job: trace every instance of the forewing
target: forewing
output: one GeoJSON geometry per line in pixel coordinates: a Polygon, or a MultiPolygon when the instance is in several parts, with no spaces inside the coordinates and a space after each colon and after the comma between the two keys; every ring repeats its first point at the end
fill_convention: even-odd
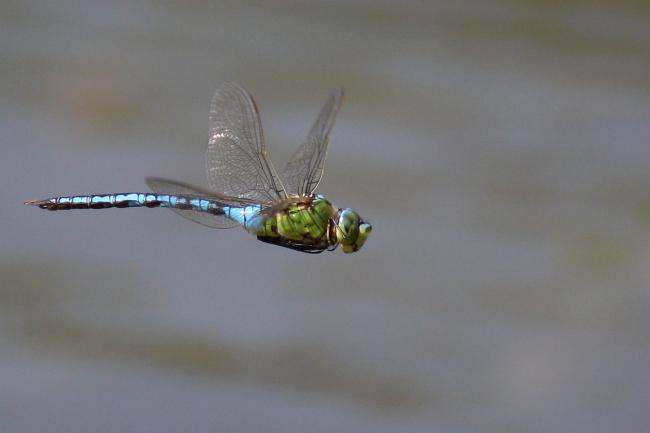
{"type": "MultiPolygon", "coordinates": [[[[149,177],[145,181],[148,186],[156,193],[160,194],[181,195],[193,195],[210,197],[214,197],[213,193],[201,189],[190,185],[175,181],[161,178],[149,177]]],[[[208,213],[189,210],[184,210],[173,208],[169,209],[183,217],[208,227],[215,228],[232,228],[238,226],[239,224],[220,215],[215,215],[208,213]]]]}
{"type": "Polygon", "coordinates": [[[312,127],[305,142],[297,150],[286,165],[282,173],[282,178],[287,191],[291,194],[302,195],[309,195],[316,189],[322,177],[329,139],[329,135],[335,121],[338,112],[344,99],[344,89],[340,87],[333,90],[312,127]]]}
{"type": "Polygon", "coordinates": [[[206,154],[206,168],[209,186],[213,191],[230,196],[247,198],[261,203],[274,201],[288,197],[267,155],[258,111],[252,96],[236,83],[224,83],[215,93],[212,101],[210,113],[210,132],[206,154]]]}

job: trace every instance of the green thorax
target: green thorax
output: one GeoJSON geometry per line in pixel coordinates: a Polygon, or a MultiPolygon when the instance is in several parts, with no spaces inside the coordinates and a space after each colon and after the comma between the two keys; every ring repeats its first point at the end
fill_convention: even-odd
{"type": "Polygon", "coordinates": [[[285,241],[295,245],[307,245],[324,249],[337,243],[332,220],[336,210],[323,196],[317,195],[303,201],[289,204],[266,219],[263,225],[257,230],[257,234],[260,239],[274,243],[281,243],[285,241]]]}

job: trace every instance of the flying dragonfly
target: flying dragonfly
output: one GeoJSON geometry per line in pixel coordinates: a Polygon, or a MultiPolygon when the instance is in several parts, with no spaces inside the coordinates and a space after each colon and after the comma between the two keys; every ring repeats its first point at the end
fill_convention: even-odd
{"type": "Polygon", "coordinates": [[[363,246],[373,227],[350,208],[335,208],[325,197],[314,193],[322,177],[330,132],[344,98],[343,88],[334,89],[322,108],[305,141],[292,156],[279,176],[268,157],[258,110],[253,97],[237,83],[224,83],[215,91],[210,108],[210,129],[205,160],[209,190],[162,178],[150,177],[145,180],[153,192],[139,193],[122,193],[64,196],[24,202],[48,210],[126,208],[143,207],[154,208],[163,207],[197,223],[213,228],[225,228],[242,227],[261,241],[307,253],[320,253],[326,250],[334,250],[339,244],[345,253],[356,252],[363,246]]]}

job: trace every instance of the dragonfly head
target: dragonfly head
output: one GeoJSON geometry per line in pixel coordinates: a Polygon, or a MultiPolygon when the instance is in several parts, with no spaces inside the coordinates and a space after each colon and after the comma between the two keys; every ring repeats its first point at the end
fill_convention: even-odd
{"type": "Polygon", "coordinates": [[[341,210],[338,218],[336,234],[338,242],[341,244],[342,250],[346,253],[350,253],[358,251],[364,244],[372,229],[371,225],[363,220],[356,212],[351,209],[347,208],[341,210]]]}

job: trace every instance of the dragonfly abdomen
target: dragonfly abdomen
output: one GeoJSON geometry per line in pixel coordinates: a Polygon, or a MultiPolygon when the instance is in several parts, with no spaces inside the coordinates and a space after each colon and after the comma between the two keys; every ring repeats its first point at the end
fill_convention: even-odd
{"type": "Polygon", "coordinates": [[[147,207],[151,208],[162,207],[174,208],[184,210],[190,210],[209,213],[216,215],[224,215],[224,207],[217,201],[205,198],[177,195],[146,193],[120,193],[118,194],[111,194],[68,196],[57,197],[41,200],[29,201],[25,204],[35,205],[43,209],[54,211],[76,209],[96,209],[142,207],[147,207]]]}

